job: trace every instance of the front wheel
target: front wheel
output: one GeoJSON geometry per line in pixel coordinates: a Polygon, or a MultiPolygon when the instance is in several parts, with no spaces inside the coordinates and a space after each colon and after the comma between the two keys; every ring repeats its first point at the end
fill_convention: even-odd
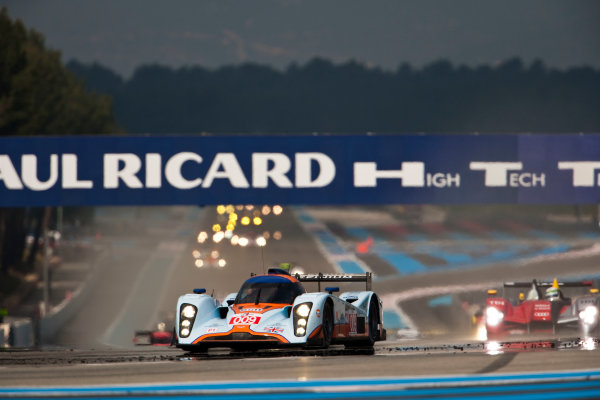
{"type": "Polygon", "coordinates": [[[332,306],[330,302],[326,302],[323,312],[322,333],[323,333],[322,348],[328,348],[331,344],[333,336],[333,329],[334,325],[333,312],[332,306]]]}

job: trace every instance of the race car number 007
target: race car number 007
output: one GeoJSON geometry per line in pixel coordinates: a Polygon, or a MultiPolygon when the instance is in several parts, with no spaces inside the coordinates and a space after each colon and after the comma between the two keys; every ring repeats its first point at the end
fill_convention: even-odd
{"type": "Polygon", "coordinates": [[[235,325],[248,325],[255,324],[259,323],[259,322],[261,318],[260,316],[252,315],[240,315],[232,317],[229,323],[235,325]]]}

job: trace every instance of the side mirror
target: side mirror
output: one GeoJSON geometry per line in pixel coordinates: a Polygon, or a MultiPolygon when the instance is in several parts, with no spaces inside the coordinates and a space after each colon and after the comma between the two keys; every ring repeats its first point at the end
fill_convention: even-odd
{"type": "Polygon", "coordinates": [[[227,299],[226,302],[230,307],[235,301],[235,299],[227,299]]]}

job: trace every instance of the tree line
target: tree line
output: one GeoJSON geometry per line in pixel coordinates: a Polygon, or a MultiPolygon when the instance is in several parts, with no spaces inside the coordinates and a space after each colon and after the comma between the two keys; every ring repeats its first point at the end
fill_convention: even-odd
{"type": "Polygon", "coordinates": [[[120,125],[129,133],[309,133],[313,132],[352,133],[376,132],[387,133],[427,132],[432,133],[540,133],[599,132],[600,122],[600,70],[589,67],[579,67],[562,70],[548,68],[540,59],[527,66],[517,57],[495,66],[455,66],[444,59],[417,69],[405,63],[394,71],[366,67],[353,61],[336,65],[322,58],[316,58],[304,65],[293,64],[283,71],[266,66],[247,64],[210,69],[197,66],[175,69],[159,65],[145,65],[137,69],[129,79],[124,79],[110,69],[97,64],[84,64],[73,60],[66,66],[84,81],[88,89],[113,96],[114,113],[120,125]]]}
{"type": "MultiPolygon", "coordinates": [[[[111,97],[89,92],[80,79],[64,67],[59,52],[46,48],[43,35],[36,31],[27,29],[21,21],[11,19],[5,7],[0,10],[0,136],[31,135],[105,134],[121,132],[112,113],[111,97]]],[[[34,270],[39,253],[38,249],[44,226],[53,217],[51,208],[16,208],[0,208],[0,309],[7,293],[17,288],[24,274],[34,270]],[[27,235],[31,235],[30,245],[26,245],[27,235]]],[[[89,211],[75,208],[69,208],[65,210],[66,218],[83,218],[89,211]]]]}

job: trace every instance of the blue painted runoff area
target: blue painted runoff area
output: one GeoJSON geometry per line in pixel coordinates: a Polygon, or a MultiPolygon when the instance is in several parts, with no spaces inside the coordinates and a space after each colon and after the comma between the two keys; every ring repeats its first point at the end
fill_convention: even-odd
{"type": "Polygon", "coordinates": [[[384,327],[388,330],[395,330],[406,329],[409,327],[396,312],[391,310],[383,310],[383,323],[384,327]]]}
{"type": "Polygon", "coordinates": [[[341,270],[342,268],[343,273],[354,274],[364,274],[366,271],[362,268],[360,266],[357,262],[350,260],[343,260],[336,263],[340,266],[341,270]]]}
{"type": "Polygon", "coordinates": [[[447,306],[451,305],[453,301],[453,297],[450,295],[445,295],[443,296],[437,297],[430,300],[428,302],[429,307],[446,306],[447,306]]]}
{"type": "Polygon", "coordinates": [[[469,375],[385,378],[373,379],[352,378],[340,380],[281,380],[242,382],[238,381],[185,383],[140,385],[113,385],[87,387],[71,386],[39,387],[0,387],[0,396],[22,398],[63,398],[86,397],[120,399],[135,399],[150,396],[155,399],[190,399],[194,398],[213,399],[312,399],[366,398],[385,399],[425,398],[434,397],[438,399],[462,398],[479,399],[487,398],[498,399],[510,397],[512,399],[579,399],[600,397],[600,370],[581,371],[469,375]]]}

